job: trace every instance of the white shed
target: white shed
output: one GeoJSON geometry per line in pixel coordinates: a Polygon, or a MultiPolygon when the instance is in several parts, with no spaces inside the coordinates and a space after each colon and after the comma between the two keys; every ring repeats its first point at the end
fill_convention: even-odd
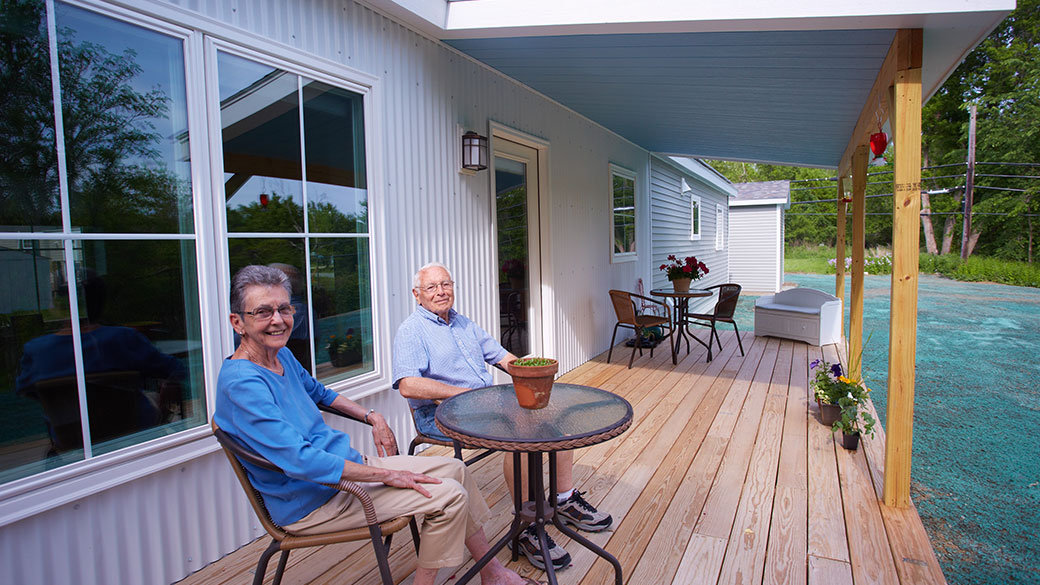
{"type": "Polygon", "coordinates": [[[731,240],[729,255],[731,281],[741,285],[745,292],[780,292],[784,274],[784,212],[789,206],[790,182],[785,180],[733,184],[738,196],[730,200],[730,226],[731,240]]]}

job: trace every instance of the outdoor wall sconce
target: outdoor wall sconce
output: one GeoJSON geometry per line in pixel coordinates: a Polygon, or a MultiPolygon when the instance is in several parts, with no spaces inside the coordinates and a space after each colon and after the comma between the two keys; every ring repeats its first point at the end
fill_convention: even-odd
{"type": "Polygon", "coordinates": [[[476,171],[483,170],[488,168],[488,139],[472,131],[467,131],[462,137],[462,151],[463,157],[462,168],[471,171],[476,171]]]}

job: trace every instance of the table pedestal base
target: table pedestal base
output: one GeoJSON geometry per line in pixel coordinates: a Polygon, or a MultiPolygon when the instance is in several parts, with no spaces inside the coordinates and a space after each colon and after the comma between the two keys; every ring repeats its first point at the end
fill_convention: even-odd
{"type": "Polygon", "coordinates": [[[522,501],[522,480],[520,472],[521,465],[520,452],[513,452],[514,483],[514,518],[508,533],[491,547],[488,552],[480,559],[458,580],[457,585],[465,585],[504,547],[512,540],[512,561],[516,561],[518,557],[520,534],[529,526],[533,525],[540,544],[546,574],[550,585],[558,585],[549,550],[545,527],[547,523],[551,523],[575,542],[590,550],[611,563],[615,573],[615,585],[622,585],[622,568],[615,557],[566,525],[556,513],[556,452],[548,452],[549,464],[550,488],[548,501],[546,498],[543,479],[541,453],[528,453],[529,501],[522,501]]]}

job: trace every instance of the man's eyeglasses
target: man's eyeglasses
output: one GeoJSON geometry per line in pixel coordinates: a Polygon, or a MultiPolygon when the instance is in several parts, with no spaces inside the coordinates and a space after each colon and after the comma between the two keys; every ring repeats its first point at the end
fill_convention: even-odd
{"type": "Polygon", "coordinates": [[[431,294],[437,291],[438,288],[443,288],[444,291],[449,291],[453,290],[454,282],[452,281],[444,281],[444,282],[429,284],[422,287],[421,286],[421,290],[428,294],[431,294]]]}
{"type": "Polygon", "coordinates": [[[244,311],[242,314],[253,316],[256,320],[264,321],[272,319],[276,310],[282,317],[287,318],[293,316],[297,309],[291,305],[287,304],[275,308],[264,306],[259,307],[252,311],[244,311]]]}

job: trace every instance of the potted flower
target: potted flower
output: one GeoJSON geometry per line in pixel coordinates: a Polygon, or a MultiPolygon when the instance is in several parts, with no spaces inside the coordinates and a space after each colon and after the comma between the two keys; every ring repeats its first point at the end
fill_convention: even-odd
{"type": "Polygon", "coordinates": [[[521,259],[513,258],[505,261],[502,266],[502,271],[509,281],[511,290],[520,290],[524,288],[525,265],[521,259]]]}
{"type": "Polygon", "coordinates": [[[850,393],[857,395],[863,391],[859,383],[846,377],[840,364],[830,364],[825,360],[817,359],[810,363],[810,369],[815,370],[814,378],[811,384],[816,400],[820,407],[821,422],[826,425],[832,425],[840,416],[839,400],[850,393]]]}
{"type": "Polygon", "coordinates": [[[507,363],[507,370],[512,378],[514,389],[520,406],[529,409],[538,409],[543,408],[548,404],[555,375],[558,370],[558,361],[553,359],[538,357],[529,357],[513,360],[507,363]]]}
{"type": "Polygon", "coordinates": [[[861,434],[873,436],[875,421],[871,414],[862,408],[865,402],[867,390],[858,394],[851,392],[837,400],[840,411],[840,417],[832,423],[832,431],[842,431],[842,446],[848,450],[857,450],[861,434]]]}
{"type": "Polygon", "coordinates": [[[709,272],[708,268],[704,263],[697,260],[695,256],[690,256],[680,261],[675,255],[670,255],[666,258],[671,262],[660,265],[660,270],[665,271],[668,279],[673,285],[675,292],[687,292],[692,281],[701,278],[709,272]]]}
{"type": "Polygon", "coordinates": [[[360,335],[354,335],[354,328],[349,328],[344,336],[331,335],[328,340],[327,345],[327,349],[330,361],[334,367],[343,367],[362,362],[361,343],[360,335]]]}

